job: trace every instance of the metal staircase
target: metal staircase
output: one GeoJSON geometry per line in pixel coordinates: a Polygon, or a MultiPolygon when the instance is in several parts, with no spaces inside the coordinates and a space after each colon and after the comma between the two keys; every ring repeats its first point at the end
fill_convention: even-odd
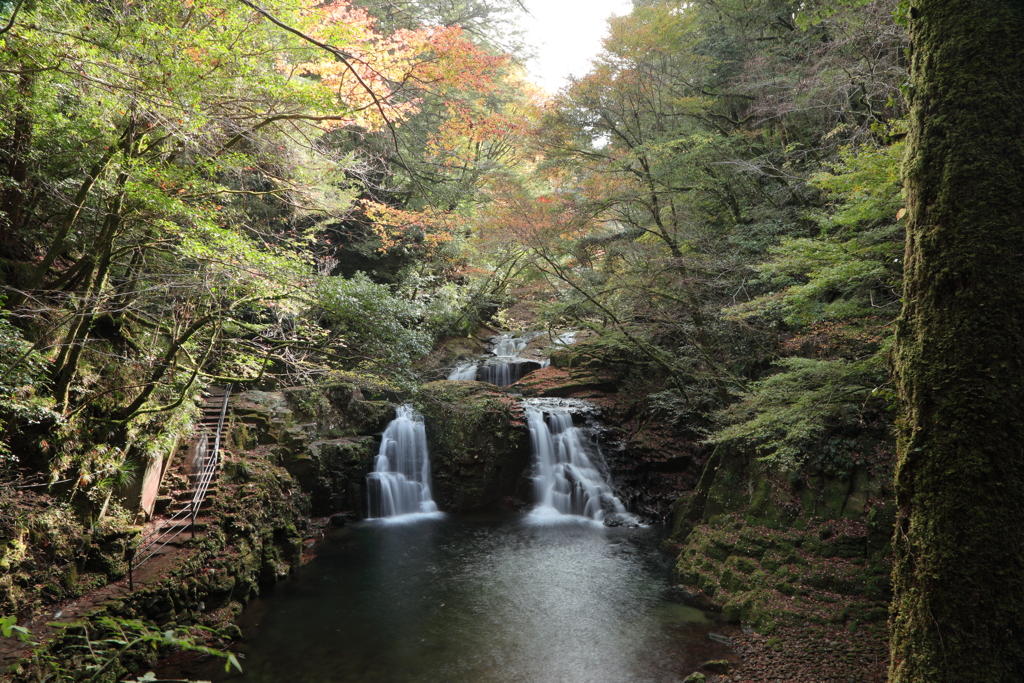
{"type": "Polygon", "coordinates": [[[188,478],[189,488],[177,495],[175,501],[167,511],[166,516],[133,549],[129,563],[129,583],[133,584],[133,572],[187,530],[194,530],[197,517],[208,501],[208,496],[216,491],[220,465],[220,449],[223,438],[227,409],[231,390],[230,386],[223,390],[212,387],[203,408],[203,413],[197,434],[189,447],[189,456],[182,466],[188,478]]]}

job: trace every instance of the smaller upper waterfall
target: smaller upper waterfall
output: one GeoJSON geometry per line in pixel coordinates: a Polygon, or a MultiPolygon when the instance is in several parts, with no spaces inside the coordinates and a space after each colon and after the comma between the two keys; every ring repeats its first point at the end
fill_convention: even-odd
{"type": "Polygon", "coordinates": [[[532,335],[515,338],[507,334],[501,335],[494,340],[493,352],[495,356],[505,358],[517,357],[521,351],[525,349],[530,339],[537,335],[532,335]]]}
{"type": "Polygon", "coordinates": [[[447,378],[449,380],[477,380],[478,364],[470,362],[471,363],[462,363],[454,368],[447,378]]]}
{"type": "Polygon", "coordinates": [[[573,425],[572,415],[565,409],[545,409],[535,401],[524,401],[535,459],[534,493],[535,503],[534,515],[579,515],[603,522],[607,513],[616,513],[620,518],[628,515],[624,505],[616,498],[607,482],[607,475],[599,469],[600,455],[588,442],[581,429],[573,425]]]}
{"type": "Polygon", "coordinates": [[[547,358],[541,356],[537,349],[527,350],[533,340],[546,335],[551,345],[563,346],[574,343],[576,332],[571,332],[555,335],[542,332],[529,332],[516,337],[511,334],[503,334],[492,337],[489,342],[490,351],[475,361],[464,361],[452,369],[447,376],[447,380],[476,380],[504,387],[515,383],[531,372],[547,366],[549,362],[547,358]]]}
{"type": "Polygon", "coordinates": [[[477,380],[503,387],[508,386],[518,381],[532,371],[545,366],[544,362],[517,358],[510,358],[506,361],[487,361],[479,363],[465,363],[455,367],[446,379],[451,380],[477,380]]]}
{"type": "Polygon", "coordinates": [[[396,408],[396,418],[389,423],[383,435],[382,441],[375,463],[375,471],[367,475],[368,510],[370,518],[391,517],[405,514],[437,512],[438,508],[432,499],[430,484],[431,476],[425,428],[422,417],[408,404],[396,408]]]}

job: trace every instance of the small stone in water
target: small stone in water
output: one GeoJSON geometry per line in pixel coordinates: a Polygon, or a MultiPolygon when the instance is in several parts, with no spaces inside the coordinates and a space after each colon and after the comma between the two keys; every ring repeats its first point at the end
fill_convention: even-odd
{"type": "Polygon", "coordinates": [[[705,662],[701,667],[710,672],[723,675],[728,673],[730,665],[729,660],[714,660],[705,662]]]}

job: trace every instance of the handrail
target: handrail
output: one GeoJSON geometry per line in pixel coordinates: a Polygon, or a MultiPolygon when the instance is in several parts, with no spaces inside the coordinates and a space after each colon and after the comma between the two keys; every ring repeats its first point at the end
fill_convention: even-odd
{"type": "MultiPolygon", "coordinates": [[[[214,436],[213,450],[205,456],[203,466],[199,473],[192,500],[185,506],[171,517],[165,520],[133,547],[129,565],[129,583],[133,586],[133,571],[178,537],[184,530],[184,521],[189,518],[193,532],[198,513],[204,502],[220,460],[220,447],[231,390],[230,384],[226,388],[214,436]]],[[[211,435],[207,432],[203,435],[208,440],[211,435]]]]}
{"type": "Polygon", "coordinates": [[[207,457],[205,465],[200,477],[192,503],[192,522],[193,528],[200,507],[205,498],[214,473],[219,463],[219,454],[221,438],[230,395],[230,385],[226,390],[218,421],[212,454],[207,457]]]}

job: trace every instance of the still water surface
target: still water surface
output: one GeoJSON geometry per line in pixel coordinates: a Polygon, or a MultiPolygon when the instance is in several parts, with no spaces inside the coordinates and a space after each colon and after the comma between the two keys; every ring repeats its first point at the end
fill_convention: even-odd
{"type": "Polygon", "coordinates": [[[320,546],[318,556],[293,578],[249,606],[241,621],[246,641],[239,646],[245,673],[226,675],[211,667],[192,667],[180,673],[234,682],[459,683],[668,683],[684,679],[701,661],[725,655],[725,647],[708,640],[708,631],[723,631],[702,611],[683,605],[669,584],[671,559],[658,549],[660,530],[608,528],[584,520],[538,525],[530,516],[509,515],[469,516],[438,515],[409,522],[367,521],[338,531],[320,546]]]}

